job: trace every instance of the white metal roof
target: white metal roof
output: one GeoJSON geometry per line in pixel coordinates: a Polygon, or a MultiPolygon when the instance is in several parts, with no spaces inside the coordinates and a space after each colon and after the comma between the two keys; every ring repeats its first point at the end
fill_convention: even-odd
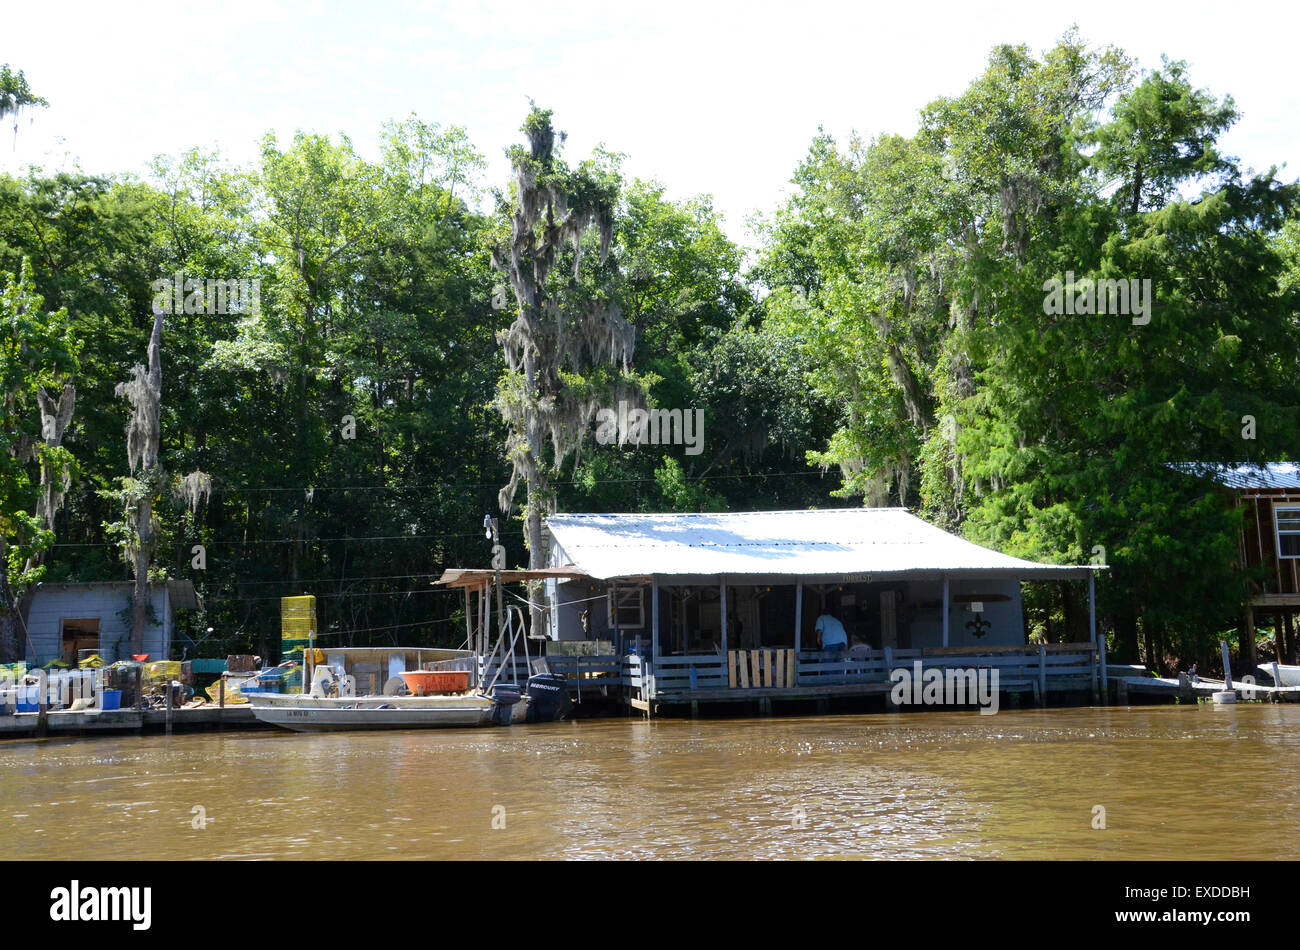
{"type": "Polygon", "coordinates": [[[1090,567],[1041,564],[1005,555],[949,534],[898,507],[689,514],[555,514],[547,522],[555,543],[551,554],[557,563],[571,564],[597,579],[650,576],[699,577],[730,575],[839,576],[846,575],[924,575],[938,573],[1052,579],[1088,576],[1090,567]]]}
{"type": "Polygon", "coordinates": [[[1240,489],[1300,489],[1300,465],[1292,462],[1280,462],[1263,465],[1217,466],[1206,463],[1185,463],[1172,466],[1190,474],[1206,476],[1225,486],[1240,489]]]}

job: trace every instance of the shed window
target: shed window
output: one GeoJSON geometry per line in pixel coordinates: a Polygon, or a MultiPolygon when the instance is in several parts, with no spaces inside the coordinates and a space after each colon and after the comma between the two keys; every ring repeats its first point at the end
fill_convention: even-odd
{"type": "Polygon", "coordinates": [[[1300,558],[1300,507],[1279,507],[1274,510],[1277,538],[1277,548],[1279,557],[1293,559],[1300,558]]]}
{"type": "Polygon", "coordinates": [[[622,588],[612,587],[607,597],[609,608],[609,624],[611,628],[616,624],[619,629],[644,628],[644,588],[640,587],[622,588]],[[614,615],[617,611],[617,621],[614,615]]]}

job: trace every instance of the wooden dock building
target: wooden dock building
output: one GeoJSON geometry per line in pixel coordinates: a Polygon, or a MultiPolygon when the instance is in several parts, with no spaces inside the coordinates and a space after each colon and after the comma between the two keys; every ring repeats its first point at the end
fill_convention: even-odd
{"type": "MultiPolygon", "coordinates": [[[[1105,695],[1104,642],[1097,639],[1091,567],[1043,564],[1011,557],[958,538],[897,507],[703,514],[556,514],[547,519],[548,570],[499,572],[505,581],[541,581],[546,630],[533,632],[528,656],[484,661],[481,676],[490,676],[494,662],[527,663],[543,653],[551,670],[570,673],[571,689],[613,691],[637,711],[694,715],[713,705],[743,703],[761,714],[771,714],[774,705],[807,704],[808,711],[827,711],[833,701],[853,697],[889,697],[891,671],[900,668],[998,670],[1001,692],[1031,695],[1041,704],[1052,691],[1105,695]],[[1086,582],[1089,589],[1090,641],[1064,644],[1027,644],[1020,590],[1022,581],[1086,582]],[[814,628],[823,612],[840,619],[851,641],[842,655],[819,650],[814,628]]],[[[522,624],[527,605],[490,595],[492,571],[448,571],[441,582],[466,588],[467,641],[482,644],[493,610],[499,622],[522,624]]]]}
{"type": "Polygon", "coordinates": [[[1193,466],[1189,468],[1208,478],[1221,490],[1231,493],[1243,516],[1243,526],[1239,541],[1239,568],[1251,578],[1251,590],[1243,607],[1241,649],[1243,666],[1253,669],[1258,659],[1255,650],[1255,630],[1258,619],[1267,618],[1275,629],[1278,659],[1290,664],[1297,663],[1297,634],[1300,630],[1295,618],[1300,609],[1300,466],[1295,463],[1273,463],[1263,466],[1243,466],[1224,468],[1193,466]]]}

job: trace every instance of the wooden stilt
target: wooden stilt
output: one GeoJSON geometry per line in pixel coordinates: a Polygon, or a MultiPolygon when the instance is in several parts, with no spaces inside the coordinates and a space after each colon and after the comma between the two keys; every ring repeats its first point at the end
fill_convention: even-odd
{"type": "Polygon", "coordinates": [[[1039,677],[1038,681],[1039,691],[1039,705],[1046,705],[1046,648],[1045,644],[1039,644],[1039,677]]]}
{"type": "Polygon", "coordinates": [[[1092,702],[1096,706],[1098,699],[1099,669],[1096,662],[1099,658],[1101,653],[1098,644],[1098,633],[1096,625],[1095,594],[1095,575],[1090,572],[1088,578],[1089,624],[1089,638],[1095,649],[1094,656],[1094,664],[1092,668],[1091,685],[1092,702]]]}
{"type": "Polygon", "coordinates": [[[794,650],[797,654],[801,649],[802,620],[803,606],[803,582],[801,577],[797,582],[796,587],[795,618],[794,645],[794,650]]]}

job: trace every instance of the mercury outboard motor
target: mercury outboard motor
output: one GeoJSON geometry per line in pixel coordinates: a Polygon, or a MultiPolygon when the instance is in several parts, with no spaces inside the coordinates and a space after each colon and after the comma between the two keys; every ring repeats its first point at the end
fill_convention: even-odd
{"type": "Polygon", "coordinates": [[[562,720],[568,716],[572,708],[572,704],[566,688],[566,677],[561,674],[546,673],[531,676],[527,681],[526,692],[529,699],[527,722],[549,722],[562,720]]]}
{"type": "Polygon", "coordinates": [[[514,706],[520,702],[522,695],[517,684],[497,684],[492,687],[490,698],[494,704],[491,711],[491,718],[494,723],[500,725],[511,725],[514,706]]]}

